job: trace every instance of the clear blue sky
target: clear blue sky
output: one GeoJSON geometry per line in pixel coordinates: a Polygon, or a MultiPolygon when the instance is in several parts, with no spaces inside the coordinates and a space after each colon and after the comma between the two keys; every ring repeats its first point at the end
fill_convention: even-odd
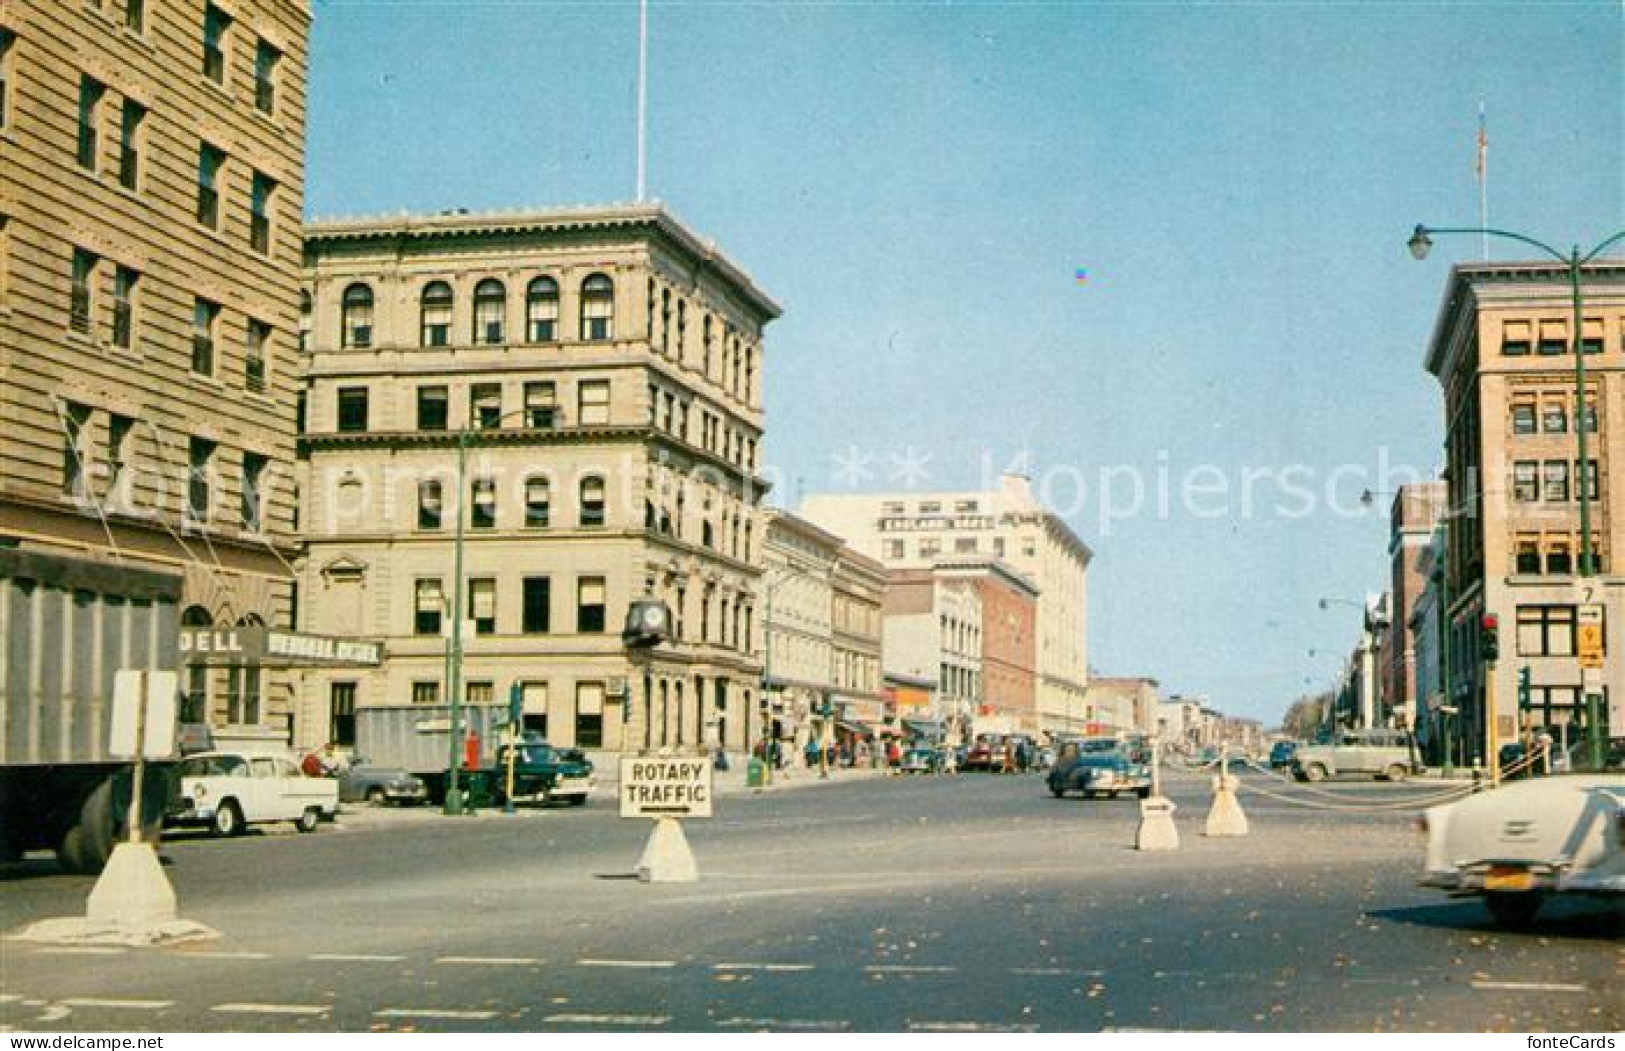
{"type": "MultiPolygon", "coordinates": [[[[1490,221],[1558,244],[1593,243],[1625,226],[1625,41],[1620,4],[709,3],[651,6],[649,192],[718,243],[786,307],[768,335],[768,462],[793,492],[849,489],[834,459],[852,447],[873,457],[869,488],[895,488],[893,456],[929,452],[927,489],[979,484],[984,454],[1000,465],[1025,452],[1036,477],[1070,469],[1094,487],[1103,468],[1165,466],[1175,481],[1205,462],[1228,474],[1303,464],[1322,482],[1340,464],[1437,467],[1442,436],[1439,390],[1420,364],[1449,262],[1478,256],[1477,239],[1442,240],[1428,263],[1412,262],[1403,246],[1412,224],[1475,225],[1479,206],[1473,171],[1479,100],[1488,109],[1490,221]]],[[[314,0],[307,211],[314,216],[607,203],[633,197],[637,3],[314,0]]],[[[1386,514],[1282,516],[1264,486],[1253,516],[1143,513],[1102,533],[1095,492],[1071,521],[1098,553],[1091,574],[1090,663],[1102,674],[1151,674],[1171,691],[1205,694],[1224,710],[1273,720],[1297,692],[1329,681],[1355,640],[1357,611],[1318,598],[1355,598],[1386,583],[1386,514]]],[[[1339,493],[1347,507],[1372,480],[1350,475],[1339,493]]]]}

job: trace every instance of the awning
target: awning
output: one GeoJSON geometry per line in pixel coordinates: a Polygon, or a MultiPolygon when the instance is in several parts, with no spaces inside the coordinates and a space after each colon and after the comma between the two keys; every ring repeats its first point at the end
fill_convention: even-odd
{"type": "Polygon", "coordinates": [[[936,738],[942,737],[944,733],[943,727],[940,721],[906,718],[902,720],[905,727],[919,735],[936,738]]]}

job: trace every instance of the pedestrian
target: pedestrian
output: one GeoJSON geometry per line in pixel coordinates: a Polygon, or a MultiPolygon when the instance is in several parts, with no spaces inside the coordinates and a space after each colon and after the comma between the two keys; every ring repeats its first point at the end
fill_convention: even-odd
{"type": "Polygon", "coordinates": [[[819,750],[818,744],[815,739],[809,738],[803,750],[805,765],[810,769],[817,765],[819,750]]]}
{"type": "Polygon", "coordinates": [[[1015,745],[1012,738],[1006,738],[1004,742],[1000,773],[1015,773],[1015,745]]]}

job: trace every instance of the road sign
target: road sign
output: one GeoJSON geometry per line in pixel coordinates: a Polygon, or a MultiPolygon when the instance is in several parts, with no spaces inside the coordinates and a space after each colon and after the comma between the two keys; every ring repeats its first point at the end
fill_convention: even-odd
{"type": "Polygon", "coordinates": [[[1577,654],[1581,668],[1603,668],[1604,639],[1603,607],[1597,603],[1579,606],[1577,621],[1577,654]]]}
{"type": "Polygon", "coordinates": [[[708,818],[712,816],[713,787],[711,762],[708,758],[658,757],[629,757],[622,757],[620,768],[620,816],[626,817],[669,818],[675,817],[708,818]]]}
{"type": "Polygon", "coordinates": [[[135,758],[138,754],[147,759],[169,758],[175,752],[178,676],[176,672],[163,670],[151,671],[125,669],[115,672],[113,705],[108,748],[110,754],[120,758],[135,758]],[[144,725],[144,732],[138,749],[138,725],[144,725]],[[143,684],[145,684],[145,714],[141,713],[143,684]]]}

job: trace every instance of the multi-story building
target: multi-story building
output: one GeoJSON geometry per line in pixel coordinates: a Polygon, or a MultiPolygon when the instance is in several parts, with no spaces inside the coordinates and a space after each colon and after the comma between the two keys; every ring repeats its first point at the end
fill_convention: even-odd
{"type": "Polygon", "coordinates": [[[1086,723],[1082,732],[1093,734],[1136,733],[1151,734],[1158,732],[1159,711],[1161,704],[1158,680],[1145,677],[1111,677],[1095,676],[1090,679],[1087,697],[1086,723]]]}
{"type": "Polygon", "coordinates": [[[772,720],[767,731],[791,749],[803,747],[810,738],[821,742],[828,732],[825,709],[833,704],[835,656],[833,625],[834,603],[834,572],[842,546],[841,539],[789,513],[774,510],[766,512],[762,560],[761,638],[763,642],[764,689],[772,720]]]}
{"type": "Polygon", "coordinates": [[[883,659],[883,607],[887,580],[884,566],[842,544],[833,571],[832,647],[834,660],[833,693],[837,711],[856,722],[877,721],[884,717],[881,679],[883,659]]]}
{"type": "Polygon", "coordinates": [[[1422,562],[1444,508],[1446,489],[1443,481],[1401,485],[1391,505],[1389,550],[1391,570],[1386,636],[1382,645],[1383,667],[1382,711],[1378,715],[1379,722],[1391,722],[1402,727],[1415,727],[1418,697],[1415,641],[1411,616],[1428,582],[1422,562]]]}
{"type": "Polygon", "coordinates": [[[799,513],[846,539],[854,548],[896,570],[928,569],[947,557],[983,556],[1005,561],[1037,588],[1036,655],[1037,710],[1041,729],[1066,729],[1085,708],[1087,605],[1086,571],[1093,554],[1060,517],[1042,506],[1033,496],[1028,478],[1006,474],[993,491],[895,494],[814,495],[804,499],[799,513]]]}
{"type": "Polygon", "coordinates": [[[559,744],[594,748],[743,746],[757,734],[759,522],[763,329],[780,310],[736,265],[658,206],[486,215],[462,214],[316,223],[306,229],[307,357],[304,623],[317,630],[346,629],[385,641],[386,662],[376,673],[309,675],[311,702],[340,731],[359,707],[444,704],[449,618],[464,619],[463,701],[501,705],[518,688],[527,725],[559,744]],[[661,597],[673,612],[674,637],[645,658],[628,655],[618,632],[631,599],[661,597]]]}
{"type": "Polygon", "coordinates": [[[1413,723],[1419,748],[1425,761],[1431,764],[1441,764],[1444,758],[1442,744],[1446,732],[1448,713],[1444,701],[1446,685],[1443,621],[1442,593],[1445,536],[1443,526],[1437,523],[1429,540],[1417,554],[1415,569],[1424,584],[1413,605],[1408,619],[1407,630],[1414,657],[1415,718],[1413,723]]]}
{"type": "Polygon", "coordinates": [[[1583,269],[1580,333],[1572,332],[1574,306],[1567,267],[1527,263],[1461,264],[1451,272],[1426,356],[1425,367],[1441,384],[1445,409],[1448,497],[1445,601],[1448,611],[1449,697],[1459,714],[1454,723],[1468,758],[1487,759],[1490,738],[1506,743],[1526,730],[1545,728],[1570,740],[1585,720],[1586,695],[1600,697],[1598,716],[1619,736],[1625,722],[1625,576],[1618,571],[1617,555],[1625,546],[1625,517],[1616,512],[1625,466],[1625,262],[1592,263],[1583,269]],[[1605,631],[1602,667],[1583,671],[1577,658],[1578,627],[1594,616],[1605,631]],[[1590,541],[1597,561],[1593,575],[1582,572],[1581,493],[1589,497],[1590,541]],[[1500,630],[1499,661],[1487,663],[1482,647],[1484,615],[1494,616],[1500,630]],[[1575,342],[1579,344],[1585,371],[1584,406],[1577,405],[1575,342]],[[1519,712],[1519,675],[1527,668],[1530,683],[1525,710],[1519,712]],[[1589,446],[1583,458],[1578,449],[1581,428],[1589,446]],[[1485,716],[1492,704],[1496,719],[1492,729],[1485,716]]]}
{"type": "MultiPolygon", "coordinates": [[[[170,0],[161,4],[124,0],[10,0],[0,4],[0,433],[0,544],[84,558],[94,567],[129,566],[166,569],[183,576],[182,623],[191,628],[287,627],[291,615],[295,524],[294,496],[296,349],[309,6],[307,0],[170,0]]],[[[288,740],[296,713],[292,675],[247,661],[214,669],[198,663],[185,670],[186,721],[211,723],[218,739],[288,740]]]]}
{"type": "Polygon", "coordinates": [[[980,594],[971,579],[949,579],[930,569],[889,570],[883,606],[883,672],[892,692],[894,716],[937,724],[947,733],[969,734],[979,713],[983,694],[983,613],[980,594]]]}
{"type": "MultiPolygon", "coordinates": [[[[997,720],[1000,725],[1035,733],[1041,727],[1037,709],[1036,622],[1039,593],[1034,585],[1001,560],[984,556],[950,556],[939,562],[931,572],[944,583],[966,582],[975,590],[980,614],[980,694],[978,713],[984,721],[997,720]]],[[[955,650],[950,646],[946,650],[951,657],[955,650]]]]}

